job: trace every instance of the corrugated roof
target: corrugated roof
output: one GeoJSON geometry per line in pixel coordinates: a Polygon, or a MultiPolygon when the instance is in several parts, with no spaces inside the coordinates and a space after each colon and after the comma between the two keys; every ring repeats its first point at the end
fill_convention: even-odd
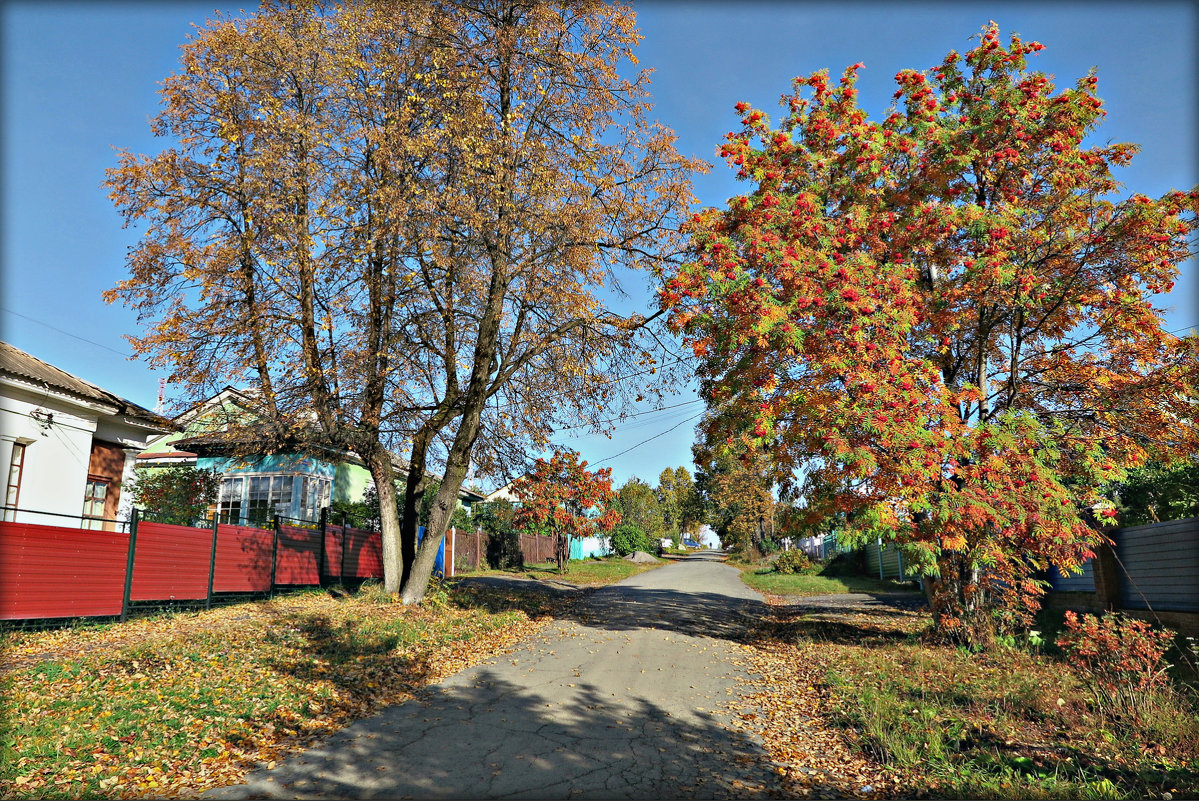
{"type": "Polygon", "coordinates": [[[160,426],[169,431],[171,424],[167,419],[152,411],[105,390],[92,383],[64,371],[25,352],[6,342],[0,341],[0,371],[47,385],[57,390],[64,391],[85,399],[116,406],[119,414],[129,415],[160,426]]]}

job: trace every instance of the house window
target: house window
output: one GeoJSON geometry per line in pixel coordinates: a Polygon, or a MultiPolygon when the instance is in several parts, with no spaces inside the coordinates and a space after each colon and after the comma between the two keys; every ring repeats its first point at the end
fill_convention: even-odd
{"type": "Polygon", "coordinates": [[[319,519],[320,509],[328,505],[332,480],[322,477],[269,474],[257,475],[230,476],[223,478],[218,503],[218,514],[221,522],[261,526],[269,525],[275,516],[284,519],[314,522],[319,519]]]}
{"type": "Polygon", "coordinates": [[[247,478],[248,489],[246,495],[246,517],[252,524],[263,525],[269,523],[273,517],[291,517],[292,476],[272,475],[274,476],[253,476],[247,478]]]}
{"type": "Polygon", "coordinates": [[[218,502],[218,518],[220,522],[238,524],[242,522],[243,479],[239,477],[224,477],[221,483],[218,502]]]}
{"type": "Polygon", "coordinates": [[[331,487],[331,483],[329,479],[313,476],[302,476],[299,481],[297,515],[300,519],[308,521],[319,521],[321,510],[329,505],[331,487]]]}
{"type": "Polygon", "coordinates": [[[4,520],[10,521],[15,519],[15,510],[18,505],[26,444],[14,443],[13,445],[8,474],[4,505],[4,520]]]}
{"type": "Polygon", "coordinates": [[[101,529],[110,481],[106,479],[89,477],[86,485],[83,509],[84,528],[101,529]]]}

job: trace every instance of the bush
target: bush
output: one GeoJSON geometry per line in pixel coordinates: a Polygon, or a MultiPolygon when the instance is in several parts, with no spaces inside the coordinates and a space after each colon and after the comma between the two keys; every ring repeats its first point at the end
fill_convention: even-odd
{"type": "Polygon", "coordinates": [[[216,502],[222,478],[215,471],[189,467],[168,467],[164,468],[143,468],[138,471],[133,483],[126,488],[136,505],[158,522],[192,525],[204,517],[210,505],[216,502]]]}
{"type": "Polygon", "coordinates": [[[790,574],[806,572],[811,569],[811,562],[809,558],[803,551],[797,549],[793,549],[782,552],[774,561],[774,568],[777,573],[790,574]]]}
{"type": "Polygon", "coordinates": [[[1100,619],[1087,613],[1080,618],[1074,612],[1066,611],[1064,625],[1066,630],[1057,640],[1069,661],[1080,669],[1095,694],[1097,705],[1107,713],[1128,712],[1138,719],[1152,708],[1154,691],[1165,689],[1168,684],[1167,666],[1161,659],[1173,641],[1171,634],[1163,631],[1155,631],[1145,622],[1126,618],[1117,614],[1109,614],[1100,619]]]}
{"type": "Polygon", "coordinates": [[[620,556],[626,556],[638,550],[650,553],[656,552],[657,544],[639,527],[631,523],[620,523],[612,532],[610,536],[613,551],[620,556]]]}

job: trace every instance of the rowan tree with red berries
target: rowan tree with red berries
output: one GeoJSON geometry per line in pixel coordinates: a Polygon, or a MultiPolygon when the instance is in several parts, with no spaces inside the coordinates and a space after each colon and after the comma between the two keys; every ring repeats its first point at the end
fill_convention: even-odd
{"type": "Polygon", "coordinates": [[[1092,73],[1062,91],[1027,62],[1043,46],[1012,36],[1005,47],[993,22],[965,55],[952,52],[930,72],[902,71],[889,116],[873,122],[857,102],[857,63],[834,85],[823,71],[795,81],[777,128],[761,112],[741,103],[743,129],[728,135],[721,153],[754,190],[695,216],[689,225],[694,257],[666,282],[660,300],[699,358],[702,392],[712,408],[703,429],[708,443],[761,447],[807,498],[810,517],[843,513],[857,533],[883,533],[901,544],[925,572],[938,631],[958,642],[987,642],[1001,623],[1025,623],[1040,599],[1036,570],[1078,567],[1105,538],[1086,521],[1104,486],[1151,457],[1168,461],[1199,449],[1193,406],[1199,339],[1167,333],[1154,297],[1171,289],[1180,264],[1195,253],[1199,191],[1120,198],[1112,169],[1127,164],[1138,149],[1132,144],[1083,144],[1105,115],[1092,73]]]}
{"type": "Polygon", "coordinates": [[[605,468],[592,472],[587,470],[587,461],[578,461],[578,454],[572,451],[554,452],[549,460],[538,459],[533,470],[512,488],[521,504],[514,515],[514,524],[517,528],[556,537],[555,552],[559,573],[565,573],[571,538],[593,536],[599,531],[611,531],[621,520],[621,515],[610,506],[616,497],[611,486],[611,468],[605,468]],[[603,511],[595,518],[588,517],[587,512],[594,508],[603,511]]]}

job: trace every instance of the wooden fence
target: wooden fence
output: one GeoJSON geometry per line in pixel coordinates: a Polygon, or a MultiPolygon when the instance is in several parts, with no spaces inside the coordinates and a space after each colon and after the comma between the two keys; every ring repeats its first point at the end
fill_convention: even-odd
{"type": "MultiPolygon", "coordinates": [[[[486,565],[488,544],[491,535],[480,530],[470,531],[458,531],[452,528],[447,534],[447,551],[446,564],[451,565],[449,575],[454,575],[461,570],[477,570],[486,565]]],[[[555,560],[554,538],[548,536],[521,534],[519,538],[524,561],[529,564],[535,564],[555,560]]]]}
{"type": "Polygon", "coordinates": [[[1199,615],[1199,517],[1147,525],[1108,530],[1104,532],[1115,545],[1098,549],[1096,558],[1085,563],[1081,574],[1063,573],[1055,569],[1050,572],[1051,591],[1067,597],[1057,599],[1060,604],[1114,610],[1140,610],[1199,615]]]}

